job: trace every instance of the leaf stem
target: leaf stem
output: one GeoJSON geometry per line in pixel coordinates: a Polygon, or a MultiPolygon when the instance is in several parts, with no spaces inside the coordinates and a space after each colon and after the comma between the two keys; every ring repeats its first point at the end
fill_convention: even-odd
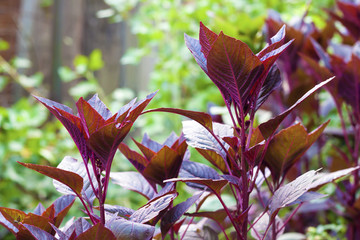
{"type": "Polygon", "coordinates": [[[281,228],[278,228],[280,229],[275,232],[278,233],[286,226],[286,225],[296,213],[299,209],[304,203],[303,202],[299,204],[296,208],[286,220],[283,224],[281,228]]]}
{"type": "Polygon", "coordinates": [[[221,197],[217,192],[213,191],[216,196],[219,200],[223,207],[226,213],[229,218],[237,233],[237,234],[240,238],[241,239],[245,240],[244,236],[242,236],[241,231],[238,227],[238,224],[236,224],[235,220],[234,220],[232,215],[227,207],[223,201],[221,197]]]}

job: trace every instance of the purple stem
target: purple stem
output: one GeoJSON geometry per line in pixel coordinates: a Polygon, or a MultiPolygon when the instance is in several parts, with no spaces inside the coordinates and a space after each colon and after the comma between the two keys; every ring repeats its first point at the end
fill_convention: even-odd
{"type": "Polygon", "coordinates": [[[286,220],[283,224],[281,228],[279,228],[279,230],[275,233],[279,233],[287,224],[296,213],[299,209],[304,203],[303,202],[299,204],[296,208],[286,220]]]}
{"type": "Polygon", "coordinates": [[[218,193],[214,191],[214,193],[219,200],[223,207],[226,213],[235,229],[237,233],[237,234],[240,238],[241,239],[245,240],[246,239],[242,236],[241,231],[239,228],[238,224],[236,224],[235,220],[234,220],[232,215],[227,207],[223,201],[221,197],[218,193]]]}

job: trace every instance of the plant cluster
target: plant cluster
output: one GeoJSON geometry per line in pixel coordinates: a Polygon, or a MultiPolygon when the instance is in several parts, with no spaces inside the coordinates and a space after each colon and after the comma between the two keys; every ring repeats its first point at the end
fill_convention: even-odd
{"type": "MultiPolygon", "coordinates": [[[[281,84],[281,73],[275,62],[293,44],[293,40],[286,41],[285,26],[281,27],[270,39],[268,45],[255,55],[244,42],[228,36],[221,32],[217,34],[200,23],[199,40],[185,35],[186,44],[198,64],[220,91],[231,118],[232,125],[215,122],[208,113],[172,108],[160,108],[144,111],[155,95],[156,91],[137,103],[135,98],[113,115],[96,94],[87,101],[81,98],[76,102],[77,115],[69,107],[42,97],[34,97],[40,102],[60,121],[69,133],[80,153],[82,161],[66,156],[57,167],[18,162],[23,165],[53,179],[53,185],[62,195],[47,209],[40,203],[33,212],[28,213],[15,209],[0,207],[0,222],[19,239],[153,239],[204,239],[221,237],[225,239],[275,239],[284,233],[286,225],[304,203],[326,196],[315,191],[322,186],[352,172],[356,183],[358,176],[358,166],[354,165],[329,173],[323,173],[318,170],[310,170],[287,182],[288,175],[308,149],[318,140],[329,121],[320,124],[310,133],[301,122],[286,123],[297,107],[312,97],[319,88],[336,83],[332,78],[322,79],[286,109],[260,124],[256,124],[258,110],[281,84]],[[191,119],[183,122],[183,132],[179,137],[172,133],[162,145],[145,136],[141,142],[134,140],[141,153],[131,150],[123,141],[140,115],[155,112],[168,112],[184,116],[191,119]],[[141,194],[149,201],[136,210],[121,206],[105,204],[110,180],[114,183],[141,194]],[[117,149],[136,167],[137,172],[110,172],[117,149]],[[81,203],[86,217],[72,218],[60,229],[61,224],[77,197],[81,203]],[[179,182],[184,182],[194,194],[185,201],[175,204],[179,182]],[[214,168],[192,161],[187,145],[196,149],[214,168]],[[203,211],[202,206],[212,195],[216,197],[222,207],[214,211],[203,211]],[[284,217],[279,214],[282,208],[299,205],[284,217]],[[229,205],[222,196],[224,192],[231,194],[234,204],[229,205]]],[[[344,184],[351,187],[354,182],[349,180],[344,184]]]]}
{"type": "MultiPolygon", "coordinates": [[[[360,62],[359,45],[360,36],[357,30],[360,26],[359,16],[360,12],[359,4],[352,3],[345,1],[337,1],[337,11],[327,10],[328,17],[327,24],[323,29],[318,29],[313,23],[306,23],[305,17],[295,24],[287,26],[287,38],[294,38],[294,44],[289,48],[287,53],[281,56],[278,63],[284,75],[289,88],[287,92],[278,92],[276,96],[278,105],[284,107],[295,100],[298,94],[306,91],[330,76],[336,76],[334,80],[325,87],[329,96],[324,103],[318,98],[309,99],[307,104],[298,109],[297,116],[307,117],[307,126],[312,126],[325,117],[334,114],[333,128],[327,130],[327,144],[332,149],[321,153],[321,147],[326,144],[324,140],[319,142],[318,147],[319,155],[323,155],[323,159],[319,158],[319,166],[325,166],[333,171],[359,165],[360,133],[360,112],[359,108],[360,100],[360,87],[358,66],[360,62]]],[[[336,186],[335,197],[326,202],[323,209],[330,211],[336,206],[341,206],[335,214],[347,220],[346,238],[351,239],[360,239],[360,226],[358,222],[360,201],[359,194],[359,176],[357,171],[354,171],[352,180],[346,180],[336,186]]],[[[276,32],[284,23],[277,15],[271,15],[266,21],[267,30],[270,34],[276,32]]],[[[310,163],[310,158],[304,162],[310,163]]],[[[332,224],[327,220],[326,224],[332,224]]]]}

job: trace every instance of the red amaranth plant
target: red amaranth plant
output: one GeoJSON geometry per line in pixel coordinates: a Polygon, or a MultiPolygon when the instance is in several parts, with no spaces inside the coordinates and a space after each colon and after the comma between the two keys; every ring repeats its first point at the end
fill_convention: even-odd
{"type": "Polygon", "coordinates": [[[281,28],[270,40],[269,44],[257,54],[253,53],[246,44],[222,33],[216,34],[200,23],[199,41],[185,35],[186,44],[200,66],[220,90],[232,120],[232,125],[215,123],[209,114],[182,109],[164,108],[143,111],[156,93],[151,94],[138,103],[133,100],[113,115],[96,95],[88,101],[81,98],[77,103],[78,115],[73,114],[70,108],[45,98],[35,97],[42,103],[58,118],[68,131],[81,154],[83,162],[66,156],[57,168],[26,163],[21,164],[54,179],[54,186],[63,196],[47,209],[39,205],[33,213],[25,213],[19,210],[0,207],[0,223],[11,231],[18,238],[39,239],[165,239],[204,238],[210,234],[216,238],[221,233],[225,239],[248,239],[249,235],[256,239],[275,239],[284,232],[286,224],[304,202],[324,197],[324,195],[312,191],[327,183],[355,171],[358,166],[335,172],[319,174],[317,170],[310,170],[289,183],[285,183],[287,174],[291,168],[320,136],[328,122],[322,124],[310,133],[300,122],[278,131],[283,120],[300,104],[320,88],[330,82],[332,78],[322,81],[307,92],[285,111],[256,126],[255,119],[258,109],[281,83],[280,74],[275,62],[292,41],[285,42],[285,27],[281,28]],[[137,153],[122,143],[138,116],[149,112],[168,112],[183,115],[191,120],[183,121],[183,134],[178,137],[173,134],[162,144],[154,142],[146,135],[141,143],[133,140],[143,154],[137,153]],[[143,195],[149,202],[136,210],[105,203],[110,177],[114,183],[143,195]],[[74,195],[80,200],[91,222],[83,218],[68,222],[64,228],[58,227],[75,199],[74,195]],[[110,173],[114,156],[118,148],[139,172],[110,173]],[[185,182],[194,192],[193,196],[175,205],[174,200],[178,195],[176,182],[185,182]],[[191,160],[187,145],[196,149],[215,169],[191,160]],[[214,211],[202,211],[203,204],[212,196],[216,197],[222,207],[214,211]],[[287,218],[281,219],[278,215],[280,208],[300,204],[287,218]],[[228,205],[223,196],[224,192],[230,193],[235,205],[228,205]],[[190,207],[195,204],[195,208],[189,213],[190,207]],[[98,205],[94,205],[94,199],[98,199],[98,205]],[[259,190],[265,186],[266,193],[259,190]],[[194,217],[202,217],[199,222],[194,217]]]}

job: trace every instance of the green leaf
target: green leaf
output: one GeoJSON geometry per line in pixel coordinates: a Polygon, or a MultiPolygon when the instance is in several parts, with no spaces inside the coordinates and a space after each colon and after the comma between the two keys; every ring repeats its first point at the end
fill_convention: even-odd
{"type": "Polygon", "coordinates": [[[9,49],[10,46],[8,42],[2,39],[0,39],[0,51],[4,51],[8,49],[9,49]]]}
{"type": "Polygon", "coordinates": [[[87,95],[95,93],[97,89],[97,85],[95,83],[89,82],[80,82],[80,83],[76,85],[69,90],[69,94],[75,98],[79,98],[83,96],[87,96],[87,95]]]}
{"type": "Polygon", "coordinates": [[[128,50],[127,50],[123,57],[120,59],[121,64],[125,65],[130,64],[130,65],[134,65],[138,64],[143,57],[149,52],[146,48],[139,48],[141,49],[136,48],[132,48],[128,50]]]}
{"type": "Polygon", "coordinates": [[[102,53],[100,49],[94,49],[89,56],[88,69],[94,71],[96,71],[104,67],[104,63],[102,59],[102,53]]]}
{"type": "Polygon", "coordinates": [[[88,65],[89,60],[88,59],[86,56],[82,55],[79,55],[75,57],[74,62],[73,62],[77,73],[82,74],[84,74],[86,72],[88,65]]]}
{"type": "Polygon", "coordinates": [[[8,82],[9,82],[7,77],[3,76],[0,76],[0,91],[1,91],[7,86],[8,82]]]}
{"type": "Polygon", "coordinates": [[[76,80],[76,74],[73,70],[68,67],[64,66],[63,66],[58,69],[58,73],[60,77],[63,82],[70,82],[74,80],[75,78],[76,80]]]}

